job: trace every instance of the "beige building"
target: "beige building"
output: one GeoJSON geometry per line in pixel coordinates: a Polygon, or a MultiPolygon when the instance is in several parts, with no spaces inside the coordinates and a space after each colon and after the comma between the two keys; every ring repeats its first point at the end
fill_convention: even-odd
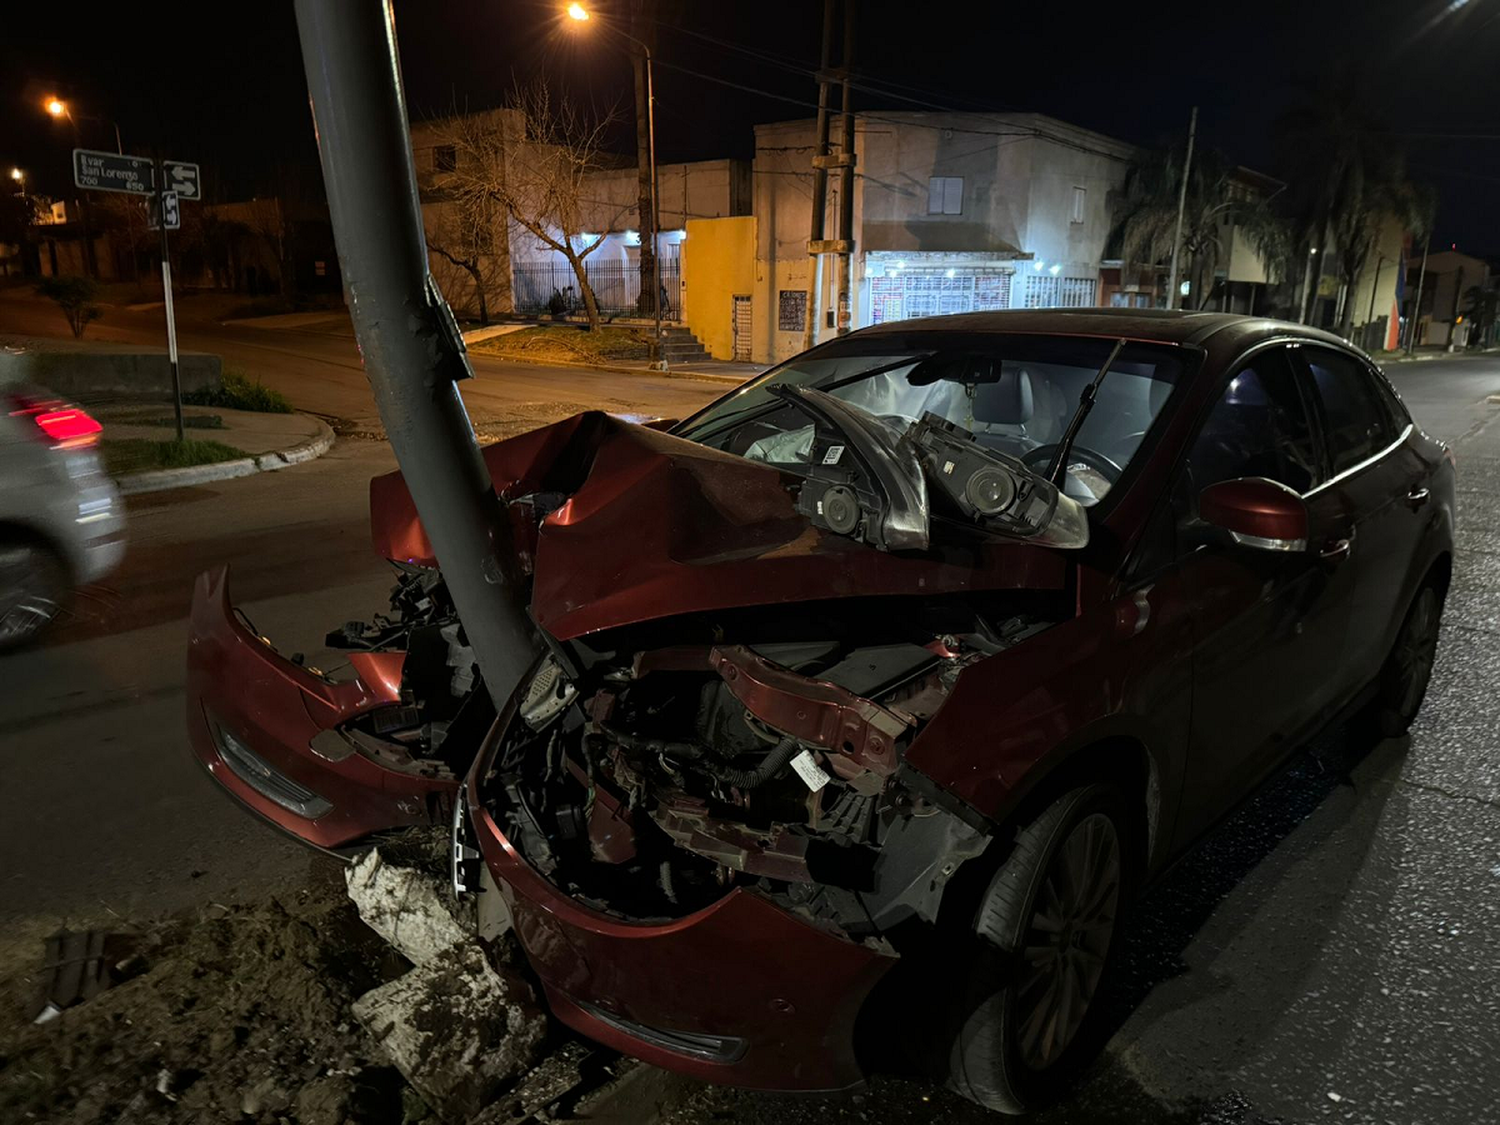
{"type": "MultiPolygon", "coordinates": [[[[1015,307],[1092,307],[1099,303],[1100,267],[1110,228],[1110,194],[1122,184],[1134,147],[1035,113],[1017,115],[883,112],[856,117],[855,146],[858,159],[853,189],[854,249],[850,314],[853,327],[920,316],[1015,307]]],[[[773,363],[802,349],[806,317],[813,316],[820,339],[835,331],[834,256],[824,254],[814,302],[807,298],[813,271],[807,248],[812,216],[812,167],[816,123],[808,120],[757,126],[754,197],[757,234],[753,359],[773,363]]],[[[838,176],[831,173],[826,233],[836,236],[838,176]]]]}

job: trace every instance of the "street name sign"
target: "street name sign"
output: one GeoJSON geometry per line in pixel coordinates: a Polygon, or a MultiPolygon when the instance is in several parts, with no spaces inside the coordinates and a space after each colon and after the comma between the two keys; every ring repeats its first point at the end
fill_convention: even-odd
{"type": "MultiPolygon", "coordinates": [[[[153,164],[149,158],[79,149],[73,149],[73,167],[76,186],[86,189],[148,195],[155,194],[153,164]]],[[[196,165],[193,172],[196,184],[196,165]]]]}
{"type": "MultiPolygon", "coordinates": [[[[154,160],[146,157],[79,149],[73,149],[74,183],[80,188],[146,195],[155,194],[154,160]]],[[[197,201],[201,196],[199,165],[195,163],[168,160],[163,162],[166,190],[176,193],[179,199],[197,201]]]]}

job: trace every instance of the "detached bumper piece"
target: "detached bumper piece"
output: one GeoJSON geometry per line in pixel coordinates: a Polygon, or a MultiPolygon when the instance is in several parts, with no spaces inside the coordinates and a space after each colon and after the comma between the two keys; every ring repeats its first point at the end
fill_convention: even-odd
{"type": "Polygon", "coordinates": [[[279,654],[242,621],[231,605],[225,566],[201,575],[195,584],[187,672],[187,721],[192,752],[219,785],[256,814],[316,848],[343,848],[379,831],[447,822],[458,783],[452,776],[429,776],[377,760],[344,735],[343,726],[358,716],[401,704],[400,653],[354,653],[349,659],[357,678],[334,683],[279,654]]]}

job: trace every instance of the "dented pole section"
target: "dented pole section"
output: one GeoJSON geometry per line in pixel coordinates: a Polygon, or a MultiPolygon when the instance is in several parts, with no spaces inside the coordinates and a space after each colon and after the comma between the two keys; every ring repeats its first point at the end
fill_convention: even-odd
{"type": "Polygon", "coordinates": [[[472,375],[458,328],[429,271],[390,3],[379,0],[349,0],[335,4],[297,0],[295,8],[331,217],[357,339],[383,423],[492,698],[500,709],[533,657],[534,630],[509,581],[511,550],[509,529],[455,383],[472,375]]]}

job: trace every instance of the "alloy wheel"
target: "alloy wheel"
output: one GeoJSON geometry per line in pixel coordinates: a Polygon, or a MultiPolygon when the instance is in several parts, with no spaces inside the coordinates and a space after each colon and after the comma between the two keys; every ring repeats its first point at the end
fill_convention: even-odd
{"type": "Polygon", "coordinates": [[[50,557],[40,548],[25,543],[0,546],[0,647],[9,647],[30,639],[48,625],[60,612],[62,605],[61,592],[56,582],[55,567],[50,557]]]}
{"type": "Polygon", "coordinates": [[[1116,923],[1120,896],[1122,867],[1119,837],[1111,817],[1095,812],[1079,821],[1056,851],[1037,896],[1024,941],[1020,974],[1014,996],[1015,1027],[1022,1061],[1032,1070],[1042,1070],[1054,1064],[1076,1036],[1102,976],[1116,923]]]}
{"type": "Polygon", "coordinates": [[[1395,653],[1395,703],[1400,714],[1406,718],[1414,715],[1422,700],[1429,682],[1435,660],[1440,618],[1438,595],[1431,586],[1425,586],[1413,604],[1398,640],[1395,653]]]}

